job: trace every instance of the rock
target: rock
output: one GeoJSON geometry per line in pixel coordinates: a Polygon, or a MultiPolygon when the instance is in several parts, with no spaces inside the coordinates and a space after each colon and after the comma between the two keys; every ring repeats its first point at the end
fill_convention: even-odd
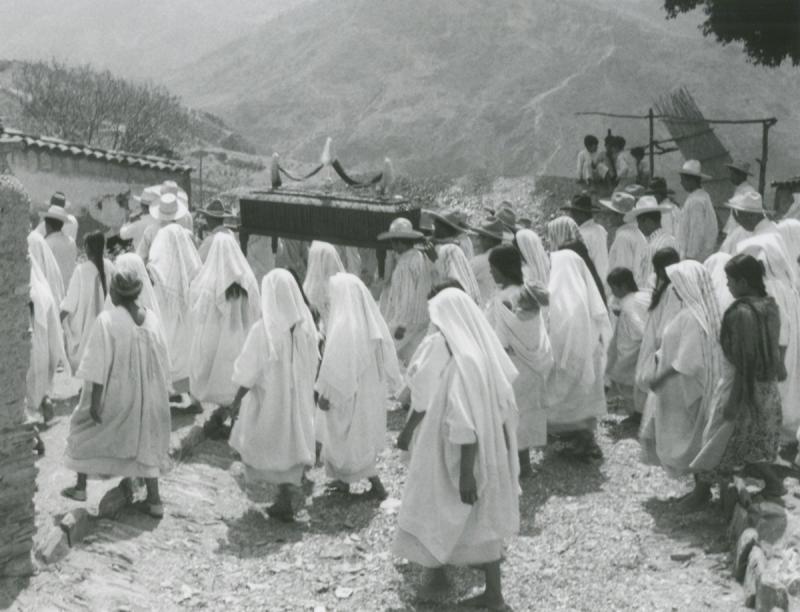
{"type": "Polygon", "coordinates": [[[678,552],[670,554],[671,561],[682,562],[688,561],[694,557],[696,553],[693,551],[684,551],[678,552]]]}
{"type": "Polygon", "coordinates": [[[757,587],[756,598],[756,608],[757,612],[770,612],[775,608],[782,610],[789,610],[789,603],[788,592],[782,583],[768,571],[765,571],[757,587]]]}
{"type": "Polygon", "coordinates": [[[744,589],[746,596],[745,606],[752,608],[755,607],[757,589],[766,564],[766,558],[762,549],[758,545],[754,545],[750,551],[747,562],[744,580],[744,589]]]}
{"type": "Polygon", "coordinates": [[[42,543],[37,548],[36,555],[43,563],[48,564],[56,563],[65,557],[69,551],[69,545],[67,535],[61,528],[52,527],[42,543]]]}
{"type": "Polygon", "coordinates": [[[739,538],[746,528],[751,527],[751,518],[747,510],[738,504],[735,507],[728,529],[728,534],[729,538],[732,542],[737,543],[739,538]]]}
{"type": "Polygon", "coordinates": [[[29,577],[37,573],[32,562],[30,554],[26,554],[17,557],[8,562],[4,565],[0,566],[0,576],[5,577],[29,577]]]}
{"type": "Polygon", "coordinates": [[[735,578],[740,582],[744,580],[745,575],[747,568],[748,558],[753,547],[758,543],[759,535],[757,531],[753,528],[747,528],[742,533],[738,540],[734,558],[733,573],[735,578]]]}
{"type": "Polygon", "coordinates": [[[737,499],[739,504],[746,509],[750,507],[752,499],[750,492],[747,488],[746,482],[741,477],[734,477],[733,482],[734,487],[736,490],[737,499]]]}
{"type": "Polygon", "coordinates": [[[755,526],[761,540],[774,544],[783,536],[787,529],[788,519],[785,508],[780,505],[773,502],[764,501],[754,504],[751,508],[752,515],[751,520],[755,526]]]}
{"type": "Polygon", "coordinates": [[[722,485],[720,491],[720,499],[724,516],[726,520],[730,521],[738,502],[738,496],[736,487],[732,481],[726,485],[722,485]]]}
{"type": "Polygon", "coordinates": [[[347,587],[337,587],[334,594],[339,599],[346,599],[352,596],[354,589],[347,587]]]}
{"type": "Polygon", "coordinates": [[[60,522],[60,527],[67,535],[69,546],[72,547],[82,540],[89,532],[91,528],[91,518],[88,512],[85,508],[75,508],[64,515],[60,522]]]}

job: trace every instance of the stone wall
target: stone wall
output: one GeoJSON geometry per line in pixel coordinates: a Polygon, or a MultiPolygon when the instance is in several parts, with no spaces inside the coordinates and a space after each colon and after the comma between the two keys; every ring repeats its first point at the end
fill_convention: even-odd
{"type": "Polygon", "coordinates": [[[29,267],[27,261],[27,246],[29,198],[17,178],[3,172],[7,152],[0,148],[0,348],[0,457],[0,576],[25,574],[31,571],[30,551],[35,530],[33,497],[36,473],[33,451],[33,429],[24,422],[25,381],[30,351],[28,301],[29,267]]]}

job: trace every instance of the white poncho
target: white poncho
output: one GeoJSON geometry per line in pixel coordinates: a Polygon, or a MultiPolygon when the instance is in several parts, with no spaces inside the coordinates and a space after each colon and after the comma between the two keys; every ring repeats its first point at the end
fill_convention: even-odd
{"type": "Polygon", "coordinates": [[[549,325],[549,334],[555,362],[546,386],[547,396],[548,426],[565,431],[585,428],[589,421],[607,413],[604,391],[604,379],[607,349],[612,333],[607,309],[587,266],[578,254],[568,249],[551,253],[549,325]]]}
{"type": "Polygon", "coordinates": [[[519,529],[518,478],[519,468],[515,435],[516,409],[512,383],[518,374],[482,312],[465,293],[453,288],[441,292],[430,301],[431,319],[444,337],[452,356],[440,380],[436,396],[420,426],[419,437],[412,456],[398,520],[398,532],[393,553],[429,567],[446,564],[463,565],[496,561],[500,558],[503,540],[514,535],[519,529]],[[461,445],[477,444],[474,471],[477,488],[477,501],[473,506],[461,502],[459,488],[461,445]]]}
{"type": "Polygon", "coordinates": [[[234,384],[250,389],[242,402],[240,413],[231,433],[230,444],[242,457],[247,477],[279,484],[299,484],[305,467],[313,465],[315,453],[314,428],[314,383],[319,359],[317,332],[310,312],[291,273],[284,269],[274,269],[263,278],[261,289],[261,320],[251,328],[240,354],[234,362],[233,379],[234,384]]]}
{"type": "Polygon", "coordinates": [[[59,307],[65,295],[66,291],[65,284],[58,264],[52,251],[44,238],[38,232],[34,231],[29,234],[27,239],[29,255],[32,261],[36,262],[40,270],[50,289],[57,308],[59,307]]]}
{"type": "Polygon", "coordinates": [[[250,328],[260,317],[258,285],[248,263],[232,235],[216,233],[212,242],[205,262],[191,285],[191,320],[192,339],[190,355],[190,387],[192,395],[198,400],[226,406],[232,402],[237,388],[231,379],[234,361],[241,351],[250,328]],[[226,291],[234,282],[243,288],[248,294],[231,300],[226,299],[226,291]]]}
{"type": "Polygon", "coordinates": [[[305,279],[303,283],[303,289],[312,307],[319,313],[323,331],[327,322],[329,311],[329,281],[332,276],[340,272],[345,272],[345,268],[337,250],[332,244],[319,241],[313,241],[310,246],[308,258],[308,266],[305,279]]]}
{"type": "Polygon", "coordinates": [[[375,302],[365,285],[355,275],[340,272],[332,277],[330,283],[330,311],[327,340],[316,386],[319,394],[330,402],[330,409],[323,413],[323,456],[328,476],[350,483],[376,474],[376,459],[385,442],[387,401],[390,394],[398,390],[402,382],[393,341],[375,302]]]}
{"type": "Polygon", "coordinates": [[[194,244],[187,231],[177,224],[169,224],[158,231],[149,252],[148,270],[152,279],[162,318],[161,323],[165,333],[170,357],[171,369],[170,380],[175,383],[189,378],[190,371],[189,360],[193,336],[190,314],[191,304],[190,287],[202,264],[194,244]]]}

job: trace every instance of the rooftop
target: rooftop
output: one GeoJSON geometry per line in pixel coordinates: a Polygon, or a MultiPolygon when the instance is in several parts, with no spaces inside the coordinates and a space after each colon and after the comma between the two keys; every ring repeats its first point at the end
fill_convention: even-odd
{"type": "Polygon", "coordinates": [[[112,150],[75,143],[52,137],[26,134],[21,131],[0,126],[0,144],[11,143],[21,143],[25,149],[30,149],[58,154],[91,159],[127,166],[132,166],[141,168],[179,172],[191,172],[191,166],[179,161],[148,155],[135,154],[117,150],[112,150]]]}
{"type": "Polygon", "coordinates": [[[797,176],[789,178],[780,180],[773,181],[771,184],[772,187],[779,187],[800,185],[800,176],[797,176]]]}

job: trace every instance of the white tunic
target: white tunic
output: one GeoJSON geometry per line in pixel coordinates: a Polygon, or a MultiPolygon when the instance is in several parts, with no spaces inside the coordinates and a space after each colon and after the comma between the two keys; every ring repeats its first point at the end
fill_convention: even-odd
{"type": "Polygon", "coordinates": [[[612,244],[609,250],[608,261],[608,265],[609,271],[619,267],[626,268],[632,271],[635,277],[640,275],[638,268],[638,254],[646,248],[646,239],[638,228],[635,223],[628,223],[617,228],[612,244]]]}
{"type": "Polygon", "coordinates": [[[61,271],[53,253],[45,239],[36,232],[31,232],[27,238],[28,248],[28,252],[31,260],[37,264],[50,289],[57,309],[65,295],[66,290],[61,271]]]}
{"type": "Polygon", "coordinates": [[[486,304],[490,301],[497,290],[497,286],[491,273],[491,268],[488,257],[490,253],[486,252],[475,256],[469,261],[480,290],[482,303],[486,304]]]}
{"type": "Polygon", "coordinates": [[[609,271],[608,235],[606,230],[603,226],[598,224],[594,219],[590,219],[579,226],[580,233],[586,246],[600,278],[604,283],[609,271]]]}
{"type": "Polygon", "coordinates": [[[702,262],[716,250],[716,244],[718,233],[718,221],[709,195],[704,189],[697,189],[688,195],[683,207],[678,241],[680,254],[683,259],[692,259],[702,262]]]}
{"type": "MultiPolygon", "coordinates": [[[[79,225],[75,216],[71,214],[67,214],[67,220],[63,225],[61,231],[68,237],[77,242],[78,229],[79,225]]],[[[43,219],[37,226],[35,231],[44,237],[46,234],[46,229],[43,219]]]]}
{"type": "Polygon", "coordinates": [[[77,263],[78,250],[74,240],[61,232],[54,232],[44,238],[50,248],[60,269],[63,282],[65,287],[69,286],[70,280],[77,263]]]}

